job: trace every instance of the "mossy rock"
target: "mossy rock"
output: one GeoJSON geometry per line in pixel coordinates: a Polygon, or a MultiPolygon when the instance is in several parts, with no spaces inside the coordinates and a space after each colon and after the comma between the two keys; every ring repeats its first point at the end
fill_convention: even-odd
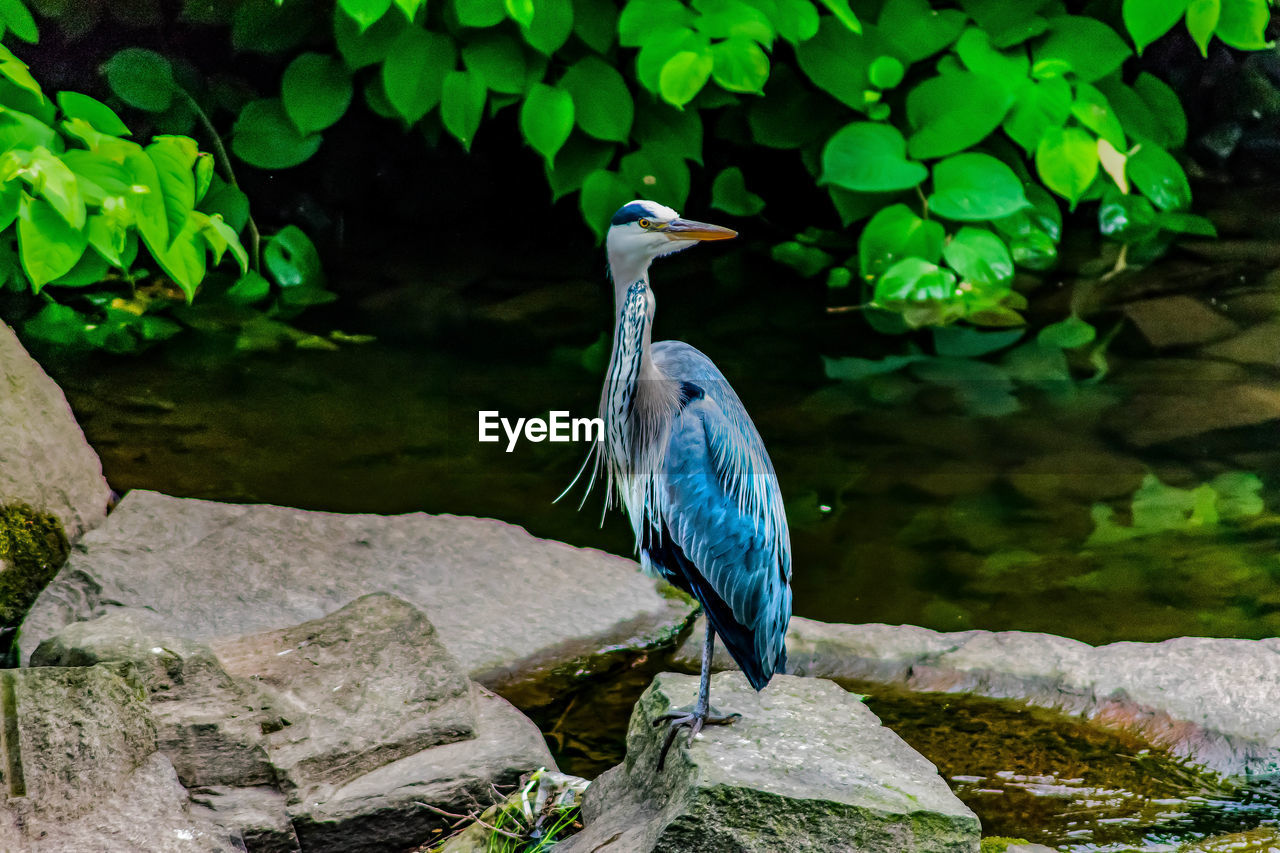
{"type": "Polygon", "coordinates": [[[1031,844],[1027,839],[1007,837],[985,837],[981,842],[980,853],[1004,853],[1010,846],[1031,844]]]}
{"type": "Polygon", "coordinates": [[[48,584],[66,560],[69,552],[69,544],[62,526],[54,516],[36,511],[25,504],[0,506],[0,655],[7,657],[17,628],[43,588],[48,584]]]}

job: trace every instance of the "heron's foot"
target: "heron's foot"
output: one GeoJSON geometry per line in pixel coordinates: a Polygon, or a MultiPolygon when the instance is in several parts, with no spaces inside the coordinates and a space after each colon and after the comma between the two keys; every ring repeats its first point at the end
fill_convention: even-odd
{"type": "Polygon", "coordinates": [[[686,745],[691,746],[695,738],[705,725],[730,725],[742,716],[738,713],[722,714],[712,706],[700,713],[696,707],[686,707],[673,709],[654,720],[653,724],[655,728],[665,724],[669,727],[668,733],[659,757],[657,768],[660,773],[663,769],[667,755],[681,729],[687,728],[689,732],[686,745]]]}

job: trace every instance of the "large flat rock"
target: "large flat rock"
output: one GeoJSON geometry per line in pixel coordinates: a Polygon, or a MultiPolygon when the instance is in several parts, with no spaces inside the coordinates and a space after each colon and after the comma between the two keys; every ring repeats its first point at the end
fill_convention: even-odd
{"type": "MultiPolygon", "coordinates": [[[[1157,643],[1120,642],[1097,647],[1063,637],[1039,633],[974,631],[942,633],[914,626],[830,624],[795,616],[786,637],[792,674],[888,684],[922,692],[951,692],[1012,699],[1077,715],[1103,728],[1137,734],[1156,747],[1212,771],[1225,775],[1266,775],[1280,771],[1280,639],[1252,640],[1185,637],[1157,643]]],[[[676,663],[693,671],[698,665],[699,645],[690,639],[677,652],[676,663]]],[[[716,670],[734,669],[733,660],[717,648],[716,670]]]]}
{"type": "Polygon", "coordinates": [[[284,628],[323,616],[370,592],[389,592],[423,609],[444,643],[470,677],[529,706],[552,702],[565,688],[607,666],[619,650],[645,650],[674,641],[694,613],[692,601],[642,575],[632,561],[533,537],[519,527],[492,520],[420,514],[393,516],[331,514],[261,505],[235,505],[131,491],[103,525],[86,537],[28,614],[19,642],[26,661],[38,643],[71,622],[102,616],[116,607],[146,608],[160,615],[184,637],[201,642],[284,628]]]}
{"type": "Polygon", "coordinates": [[[674,747],[662,772],[655,765],[667,731],[652,724],[673,707],[692,705],[697,689],[697,678],[666,673],[659,675],[638,701],[628,730],[626,760],[591,783],[583,801],[584,831],[556,847],[562,853],[650,853],[697,853],[854,850],[869,853],[977,853],[981,832],[977,817],[955,797],[932,764],[885,727],[858,698],[829,681],[777,675],[763,693],[754,692],[738,672],[715,675],[711,689],[712,703],[723,711],[743,714],[733,725],[707,727],[691,747],[674,747]]]}
{"type": "Polygon", "coordinates": [[[0,506],[19,502],[58,518],[69,540],[74,541],[105,518],[111,494],[103,475],[100,460],[85,439],[60,388],[26,352],[11,329],[0,322],[0,506]]]}

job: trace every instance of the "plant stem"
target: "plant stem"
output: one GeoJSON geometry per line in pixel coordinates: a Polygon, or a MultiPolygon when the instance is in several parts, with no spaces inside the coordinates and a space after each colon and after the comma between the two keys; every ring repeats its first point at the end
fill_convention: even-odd
{"type": "MultiPolygon", "coordinates": [[[[194,111],[209,138],[215,160],[226,181],[236,189],[240,189],[229,156],[217,130],[209,117],[190,93],[179,86],[175,90],[183,95],[194,111]]],[[[251,269],[255,272],[260,272],[260,254],[261,234],[250,211],[246,225],[250,240],[249,252],[251,269]]]]}

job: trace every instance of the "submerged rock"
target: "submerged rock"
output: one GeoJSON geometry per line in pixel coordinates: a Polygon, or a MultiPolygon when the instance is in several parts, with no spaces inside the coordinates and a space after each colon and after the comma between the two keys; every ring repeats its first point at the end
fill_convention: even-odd
{"type": "MultiPolygon", "coordinates": [[[[1280,639],[1252,640],[1183,637],[1156,643],[1121,642],[1095,647],[1071,639],[1040,633],[972,631],[942,633],[914,626],[831,624],[793,616],[786,640],[792,674],[887,684],[923,692],[969,693],[993,698],[1010,699],[1079,716],[1103,728],[1135,735],[1181,759],[1223,775],[1264,775],[1280,773],[1280,680],[1280,639]]],[[[690,638],[676,653],[676,664],[696,671],[701,644],[690,638]]],[[[714,663],[716,670],[734,669],[733,661],[718,647],[714,663]]]]}
{"type": "Polygon", "coordinates": [[[694,614],[692,600],[642,575],[631,561],[534,537],[518,527],[491,520],[416,513],[402,516],[346,515],[259,505],[235,505],[130,491],[104,525],[87,537],[36,603],[22,627],[21,651],[28,656],[38,643],[72,622],[102,616],[119,607],[147,608],[165,618],[182,637],[199,642],[283,628],[324,616],[367,592],[388,592],[424,609],[446,647],[472,678],[528,707],[552,703],[566,689],[609,668],[618,655],[673,643],[694,614]]]}
{"type": "Polygon", "coordinates": [[[193,790],[195,813],[230,837],[241,839],[251,853],[400,850],[432,839],[432,830],[448,825],[438,811],[478,812],[494,800],[495,786],[510,786],[537,767],[556,767],[536,726],[507,702],[469,681],[420,609],[392,595],[367,595],[327,616],[289,628],[205,644],[174,636],[157,615],[118,607],[99,619],[71,624],[36,648],[29,673],[78,672],[67,666],[114,660],[134,674],[135,692],[148,699],[154,714],[149,744],[170,758],[182,783],[193,790]]]}
{"type": "Polygon", "coordinates": [[[689,749],[679,740],[661,773],[655,767],[667,730],[652,723],[672,708],[693,704],[698,679],[667,673],[658,676],[637,703],[628,731],[626,760],[592,783],[583,801],[584,831],[556,847],[562,853],[649,853],[725,853],[729,851],[858,851],[862,853],[977,852],[980,832],[978,818],[954,796],[931,764],[885,727],[859,699],[831,682],[778,675],[763,693],[756,693],[738,673],[716,675],[712,683],[712,700],[720,709],[744,715],[731,726],[708,726],[689,749]]]}
{"type": "Polygon", "coordinates": [[[12,331],[0,321],[0,505],[23,504],[56,517],[72,542],[105,519],[111,494],[102,472],[101,462],[87,442],[68,405],[62,390],[27,353],[12,331]]]}

